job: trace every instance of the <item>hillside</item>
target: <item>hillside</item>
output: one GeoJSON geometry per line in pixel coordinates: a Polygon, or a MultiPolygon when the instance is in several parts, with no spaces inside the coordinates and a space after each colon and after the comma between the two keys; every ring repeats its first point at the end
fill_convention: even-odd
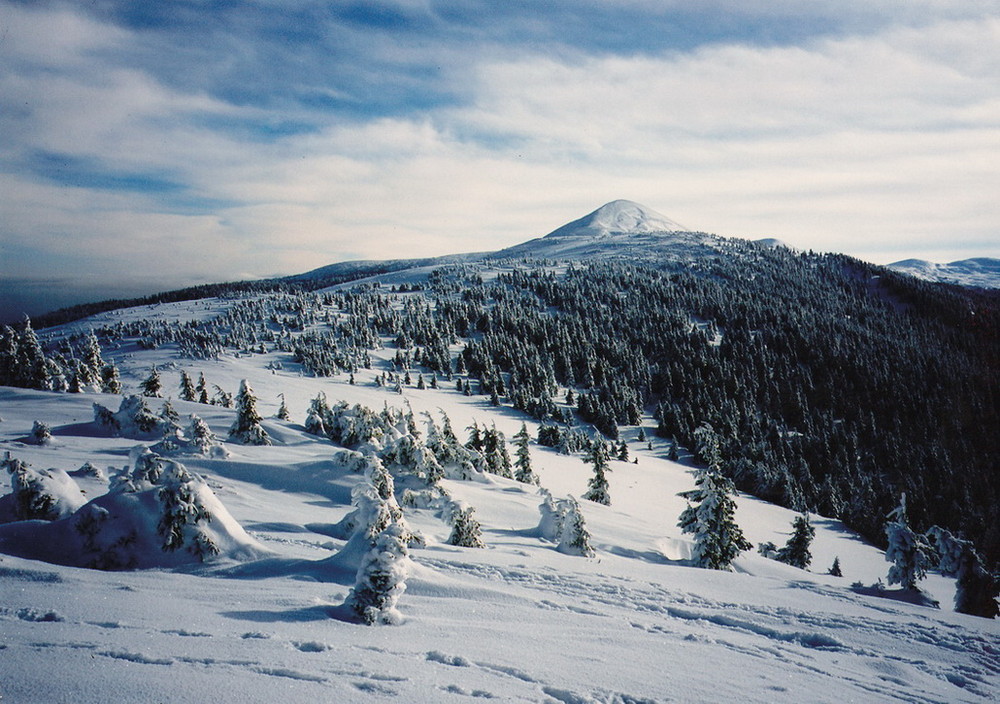
{"type": "MultiPolygon", "coordinates": [[[[486,549],[447,545],[450,529],[436,508],[403,507],[406,520],[427,542],[412,549],[398,627],[367,627],[351,622],[342,606],[354,583],[355,559],[337,526],[350,511],[352,489],[363,479],[339,453],[344,447],[303,430],[307,409],[315,395],[372,408],[411,408],[426,439],[426,412],[439,423],[445,414],[463,440],[472,424],[496,426],[510,441],[524,421],[534,436],[540,426],[523,415],[459,392],[441,376],[438,389],[382,382],[398,350],[390,337],[370,353],[371,367],[324,378],[310,376],[283,351],[223,353],[217,359],[185,360],[173,342],[145,350],[136,336],[124,336],[104,355],[118,366],[125,393],[136,392],[154,365],[178,415],[199,414],[224,441],[237,413],[219,406],[177,400],[181,370],[232,393],[249,378],[273,445],[258,447],[223,441],[230,457],[176,456],[191,471],[204,478],[221,505],[248,533],[255,553],[190,561],[185,566],[108,572],[59,566],[8,553],[39,551],[40,541],[17,539],[18,530],[44,534],[42,521],[0,525],[0,566],[5,586],[2,696],[8,701],[105,701],[110,691],[120,699],[198,702],[215,699],[247,701],[465,701],[485,698],[543,702],[790,701],[989,701],[1000,684],[995,648],[999,622],[951,613],[952,581],[932,575],[920,584],[944,606],[941,610],[857,593],[849,585],[884,580],[888,565],[882,553],[837,522],[813,513],[812,565],[807,572],[746,551],[730,573],[690,567],[691,541],[675,525],[685,502],[677,493],[694,487],[690,454],[670,462],[668,441],[655,437],[652,418],[641,419],[649,444],[636,440],[640,425],[621,428],[636,464],[612,460],[609,506],[581,502],[595,557],[565,555],[539,533],[541,496],[536,487],[487,473],[439,482],[452,497],[475,507],[486,549]],[[274,419],[282,399],[292,413],[289,422],[274,419]],[[824,574],[835,557],[843,567],[843,578],[824,574]]],[[[128,464],[135,439],[110,437],[94,423],[93,402],[117,409],[117,395],[0,389],[0,448],[36,467],[69,470],[89,499],[108,491],[108,478],[73,471],[88,461],[109,476],[128,464]],[[38,418],[51,425],[52,441],[39,447],[27,441],[38,418]]],[[[583,495],[591,471],[580,458],[531,443],[531,459],[543,486],[557,498],[583,495]]],[[[752,542],[785,543],[796,513],[740,494],[736,519],[752,542]]],[[[205,300],[123,311],[108,316],[126,325],[210,319],[242,302],[205,300]]],[[[51,333],[68,337],[101,321],[90,321],[51,333]]],[[[401,467],[394,471],[398,494],[411,479],[401,467]]],[[[403,307],[420,294],[403,293],[393,297],[403,307]]],[[[0,474],[0,494],[10,489],[7,472],[0,474]]],[[[147,399],[155,413],[164,399],[147,399]]]]}
{"type": "Polygon", "coordinates": [[[942,264],[918,259],[908,259],[889,264],[888,268],[917,277],[923,280],[941,282],[965,286],[992,289],[1000,289],[1000,259],[992,258],[974,258],[942,264]]]}

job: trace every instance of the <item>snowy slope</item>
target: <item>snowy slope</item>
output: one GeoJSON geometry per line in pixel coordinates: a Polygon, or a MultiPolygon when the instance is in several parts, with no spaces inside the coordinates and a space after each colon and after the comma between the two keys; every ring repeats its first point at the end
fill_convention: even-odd
{"type": "MultiPolygon", "coordinates": [[[[666,448],[655,438],[651,450],[635,440],[637,428],[623,429],[637,464],[612,461],[610,507],[580,502],[598,555],[591,559],[562,554],[538,535],[540,497],[535,488],[490,475],[479,481],[443,481],[450,494],[476,508],[487,549],[448,546],[449,527],[431,509],[405,508],[406,519],[428,542],[411,551],[413,566],[399,605],[405,621],[399,626],[366,627],[340,619],[354,574],[337,568],[336,556],[345,543],[332,528],[350,511],[351,491],[360,478],[335,458],[340,447],[302,430],[307,404],[318,393],[378,410],[385,405],[448,416],[462,439],[471,422],[494,423],[510,439],[526,418],[450,388],[395,391],[372,383],[393,354],[388,348],[374,352],[374,370],[360,370],[353,386],[343,376],[323,379],[302,376],[284,354],[232,356],[210,361],[181,360],[171,348],[144,351],[128,344],[106,354],[118,363],[129,393],[154,364],[160,367],[166,393],[176,393],[181,368],[233,392],[246,377],[256,390],[273,446],[252,447],[226,443],[229,459],[181,458],[189,470],[203,477],[226,510],[265,552],[169,568],[104,573],[0,554],[0,693],[4,702],[209,701],[461,702],[476,699],[539,702],[747,701],[752,702],[992,702],[1000,686],[1000,623],[951,612],[951,580],[932,576],[922,584],[943,606],[942,610],[856,594],[849,585],[884,579],[888,566],[881,553],[832,520],[815,515],[812,571],[800,570],[745,552],[731,574],[688,566],[691,544],[675,525],[685,502],[676,494],[694,486],[690,465],[665,460],[666,448]],[[290,423],[275,419],[281,393],[293,413],[290,423]],[[838,556],[844,578],[824,574],[838,556]]],[[[108,437],[93,426],[92,402],[117,408],[117,397],[95,394],[61,394],[1,388],[0,450],[38,467],[73,471],[88,461],[102,469],[125,467],[136,440],[108,437]],[[35,419],[50,423],[55,439],[44,447],[25,442],[35,419]]],[[[558,497],[583,495],[591,471],[579,458],[532,445],[532,459],[544,487],[558,497]]],[[[794,513],[741,495],[736,518],[752,543],[786,541],[794,513]]],[[[174,400],[179,414],[198,413],[222,439],[235,418],[232,410],[174,400]]],[[[226,301],[176,303],[118,315],[180,320],[226,301]]],[[[107,492],[106,478],[77,477],[88,499],[107,492]]],[[[9,476],[1,473],[0,494],[9,492],[9,476]]],[[[88,327],[84,320],[60,332],[88,327]]]]}
{"type": "Polygon", "coordinates": [[[943,264],[917,259],[902,260],[888,265],[888,268],[926,280],[983,288],[1000,288],[1000,258],[974,258],[943,264]]]}
{"type": "Polygon", "coordinates": [[[616,200],[610,202],[581,218],[571,222],[549,233],[546,237],[557,238],[562,237],[605,236],[615,234],[634,234],[660,232],[689,231],[687,228],[641,204],[626,200],[616,200]]]}

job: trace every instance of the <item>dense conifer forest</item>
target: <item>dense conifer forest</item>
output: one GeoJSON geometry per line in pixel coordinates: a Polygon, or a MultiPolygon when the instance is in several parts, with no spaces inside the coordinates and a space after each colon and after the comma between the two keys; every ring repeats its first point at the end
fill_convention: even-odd
{"type": "MultiPolygon", "coordinates": [[[[1000,535],[994,517],[1000,494],[995,458],[1000,456],[1000,304],[1000,293],[927,283],[841,255],[820,255],[721,239],[720,255],[683,263],[656,257],[624,259],[610,256],[568,263],[522,259],[457,264],[438,268],[422,283],[392,287],[364,283],[349,290],[308,292],[326,278],[295,284],[262,284],[242,290],[226,284],[218,293],[241,297],[222,316],[179,326],[121,323],[93,331],[104,346],[132,337],[144,348],[175,344],[184,357],[214,357],[227,350],[250,354],[276,350],[289,353],[288,363],[317,376],[348,374],[371,364],[368,351],[385,343],[397,347],[393,365],[378,380],[385,385],[450,382],[461,392],[483,394],[495,404],[509,404],[543,421],[539,441],[573,451],[586,450],[595,431],[614,441],[652,413],[659,434],[690,450],[706,465],[705,447],[719,447],[721,471],[741,489],[794,509],[838,517],[876,543],[884,544],[884,519],[905,491],[912,523],[921,529],[937,524],[972,539],[995,571],[1000,559],[1000,535]]],[[[40,363],[33,331],[3,330],[0,383],[68,391],[103,374],[90,337],[61,342],[40,363]]]]}

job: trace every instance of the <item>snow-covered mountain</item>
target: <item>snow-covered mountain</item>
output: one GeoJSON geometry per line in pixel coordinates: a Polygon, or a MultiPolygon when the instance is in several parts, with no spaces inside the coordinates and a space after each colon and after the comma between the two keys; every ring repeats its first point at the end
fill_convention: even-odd
{"type": "Polygon", "coordinates": [[[604,205],[583,217],[556,229],[545,236],[550,238],[571,237],[625,235],[661,232],[687,232],[689,229],[641,204],[626,200],[615,200],[604,205]]]}
{"type": "Polygon", "coordinates": [[[888,268],[926,280],[981,288],[1000,289],[1000,258],[972,258],[944,264],[918,259],[908,259],[889,264],[888,268]]]}
{"type": "MultiPolygon", "coordinates": [[[[829,515],[808,514],[815,533],[805,570],[768,558],[754,548],[763,543],[786,544],[799,513],[739,492],[734,517],[752,546],[725,572],[694,567],[694,540],[677,525],[698,470],[692,451],[656,434],[657,419],[643,407],[636,423],[624,424],[606,475],[610,506],[583,499],[595,475],[582,453],[539,444],[540,423],[502,399],[471,392],[484,381],[465,371],[431,373],[432,352],[451,362],[485,336],[476,323],[495,309],[500,319],[520,306],[549,311],[538,296],[505,297],[476,310],[474,283],[533,273],[531,258],[545,259],[539,277],[563,275],[583,258],[686,262],[719,258],[705,278],[721,279],[726,257],[763,257],[785,288],[824,264],[818,257],[781,270],[794,256],[691,231],[637,204],[618,200],[548,235],[499,253],[331,265],[296,278],[322,290],[252,292],[109,311],[39,333],[61,355],[95,329],[128,394],[137,394],[156,368],[164,399],[0,387],[0,460],[10,453],[0,478],[0,693],[3,702],[206,701],[466,702],[481,699],[550,703],[751,702],[990,702],[1000,690],[1000,622],[954,612],[955,580],[931,572],[915,593],[885,583],[890,565],[884,552],[829,515]],[[524,423],[536,486],[459,461],[467,451],[446,443],[445,420],[461,444],[487,429],[500,431],[502,449],[520,461],[514,439],[524,423]],[[395,584],[392,626],[363,626],[351,606],[362,575],[372,575],[395,584]],[[243,444],[236,410],[222,404],[248,380],[270,445],[243,444]],[[360,515],[374,504],[413,539],[406,550],[386,539],[375,552],[360,515]],[[425,320],[435,282],[465,333],[444,339],[425,320]],[[570,543],[565,516],[574,496],[594,554],[570,543]],[[485,547],[461,547],[453,540],[459,515],[476,517],[485,547]],[[179,400],[185,381],[203,375],[213,404],[179,400]],[[410,340],[374,327],[395,314],[412,321],[410,340]],[[394,491],[368,481],[379,463],[393,476],[394,491]],[[191,349],[169,336],[176,329],[191,329],[191,349]],[[322,394],[330,415],[315,410],[322,394]],[[198,358],[216,340],[230,340],[198,358]]],[[[677,323],[702,372],[741,333],[759,359],[787,341],[758,326],[731,330],[692,312],[658,321],[666,333],[677,323]]],[[[840,282],[853,300],[871,289],[882,302],[878,271],[854,269],[840,282]]],[[[851,317],[837,313],[822,320],[842,363],[849,353],[835,323],[851,317]]],[[[561,384],[548,394],[554,411],[571,415],[570,388],[561,384]]],[[[774,427],[790,452],[805,436],[792,427],[774,427]]],[[[787,327],[802,336],[812,321],[804,314],[787,327]]],[[[630,280],[617,280],[612,297],[628,297],[630,280]]],[[[823,268],[822,291],[843,266],[823,268]]],[[[757,286],[765,275],[751,271],[741,279],[757,286]]],[[[765,293],[741,300],[770,302],[765,293]]],[[[837,433],[845,421],[829,416],[837,433]]]]}
{"type": "Polygon", "coordinates": [[[585,216],[562,226],[544,236],[492,253],[493,258],[535,257],[574,260],[608,257],[613,258],[647,259],[652,258],[682,262],[688,262],[717,254],[725,240],[717,236],[692,231],[645,206],[626,200],[617,200],[608,203],[585,216]]]}

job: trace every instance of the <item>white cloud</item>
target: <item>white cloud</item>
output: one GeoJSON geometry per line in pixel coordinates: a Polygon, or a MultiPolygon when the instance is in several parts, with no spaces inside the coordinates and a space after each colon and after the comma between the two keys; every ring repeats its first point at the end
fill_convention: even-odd
{"type": "Polygon", "coordinates": [[[777,236],[797,246],[854,253],[883,261],[911,256],[998,256],[1000,130],[1000,19],[944,21],[792,46],[715,45],[686,53],[628,56],[508,52],[496,45],[470,55],[462,74],[459,51],[443,48],[446,74],[466,101],[407,115],[369,120],[293,107],[236,106],[181,82],[165,85],[139,66],[121,66],[117,50],[142,40],[138,34],[83,19],[69,11],[7,9],[9,44],[1,48],[14,70],[0,74],[3,104],[23,108],[1,116],[0,235],[11,252],[29,252],[6,260],[4,275],[46,273],[37,263],[73,251],[94,271],[177,278],[178,284],[256,274],[293,273],[346,258],[394,258],[494,249],[539,236],[615,197],[639,200],[694,228],[749,237],[777,236]],[[180,185],[182,198],[205,198],[219,207],[185,211],[157,193],[58,186],[19,167],[38,150],[91,158],[112,169],[157,175],[180,185]],[[248,140],[226,122],[282,118],[320,123],[319,130],[267,140],[248,140]],[[39,40],[51,26],[61,37],[52,50],[39,40]]]}

